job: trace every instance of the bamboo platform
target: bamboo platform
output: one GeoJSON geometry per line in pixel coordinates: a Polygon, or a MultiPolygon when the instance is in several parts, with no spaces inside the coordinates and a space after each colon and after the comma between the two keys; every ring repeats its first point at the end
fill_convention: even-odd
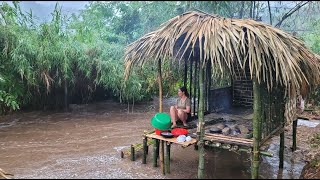
{"type": "Polygon", "coordinates": [[[170,138],[166,138],[162,136],[158,135],[157,136],[154,132],[153,134],[150,134],[146,135],[146,137],[154,139],[156,139],[171,143],[177,144],[182,146],[183,147],[187,147],[196,143],[198,141],[194,138],[193,137],[191,141],[182,142],[178,142],[177,140],[177,137],[170,138]]]}
{"type": "Polygon", "coordinates": [[[253,140],[251,139],[242,138],[229,136],[223,135],[221,134],[217,134],[205,133],[204,140],[207,141],[222,143],[229,144],[241,145],[242,146],[253,147],[253,140]]]}
{"type": "Polygon", "coordinates": [[[187,147],[191,145],[195,145],[198,141],[194,138],[193,137],[190,141],[180,142],[177,141],[177,137],[170,138],[166,138],[160,135],[154,134],[156,133],[152,133],[150,134],[146,134],[144,135],[143,144],[143,155],[142,164],[146,164],[147,153],[147,149],[148,139],[151,139],[155,141],[153,148],[153,166],[156,167],[158,166],[158,157],[160,161],[160,167],[163,174],[167,174],[170,173],[170,154],[171,144],[176,144],[183,147],[183,148],[187,147]]]}

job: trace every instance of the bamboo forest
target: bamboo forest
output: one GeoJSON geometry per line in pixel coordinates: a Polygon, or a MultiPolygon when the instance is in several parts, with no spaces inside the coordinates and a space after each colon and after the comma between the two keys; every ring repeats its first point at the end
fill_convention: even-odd
{"type": "Polygon", "coordinates": [[[320,3],[316,1],[72,1],[1,1],[0,8],[0,179],[59,178],[154,179],[248,179],[320,179],[320,3]]]}

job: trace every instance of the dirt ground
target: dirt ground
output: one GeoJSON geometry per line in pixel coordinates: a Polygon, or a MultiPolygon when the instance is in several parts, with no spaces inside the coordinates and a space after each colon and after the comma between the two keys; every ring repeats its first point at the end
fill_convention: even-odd
{"type": "MultiPolygon", "coordinates": [[[[297,131],[297,140],[298,148],[297,150],[302,152],[303,156],[303,160],[306,162],[306,166],[302,170],[300,178],[305,179],[320,179],[320,124],[313,128],[304,126],[298,126],[297,131]]],[[[310,117],[314,120],[316,119],[316,122],[320,122],[320,117],[318,114],[316,115],[309,113],[310,117]]]]}
{"type": "MultiPolygon", "coordinates": [[[[158,108],[156,103],[152,102],[136,105],[133,112],[128,113],[127,106],[114,102],[108,101],[89,105],[71,105],[71,112],[43,112],[39,111],[25,112],[20,112],[0,117],[0,167],[7,172],[14,174],[14,178],[23,179],[32,179],[36,178],[45,179],[67,178],[76,179],[80,178],[93,179],[123,179],[193,179],[197,177],[198,163],[198,152],[194,150],[193,146],[185,148],[172,145],[171,173],[166,175],[161,174],[160,168],[153,168],[151,154],[147,158],[147,164],[141,164],[141,153],[137,152],[137,161],[132,161],[126,156],[122,159],[119,154],[123,150],[128,150],[131,144],[142,143],[142,135],[145,130],[153,130],[150,121],[158,108]]],[[[261,178],[269,179],[274,178],[299,178],[302,168],[319,149],[310,148],[309,140],[312,135],[320,131],[320,124],[315,129],[302,126],[298,126],[297,150],[293,154],[290,150],[291,144],[291,132],[289,126],[286,132],[285,167],[280,176],[277,167],[278,159],[277,155],[279,140],[277,136],[273,138],[269,150],[276,155],[272,158],[264,158],[260,168],[261,178]]],[[[250,156],[246,154],[241,155],[223,150],[217,150],[211,151],[207,150],[205,156],[205,178],[214,179],[222,178],[237,179],[250,179],[250,156]]],[[[166,100],[164,106],[166,112],[169,108],[170,100],[166,100]]]]}

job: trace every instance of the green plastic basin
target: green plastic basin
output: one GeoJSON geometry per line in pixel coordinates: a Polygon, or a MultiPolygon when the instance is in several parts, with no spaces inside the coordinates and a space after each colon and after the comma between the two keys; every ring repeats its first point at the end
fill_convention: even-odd
{"type": "Polygon", "coordinates": [[[170,116],[166,113],[157,113],[151,120],[151,125],[155,128],[161,130],[167,130],[171,129],[171,120],[170,116]]]}

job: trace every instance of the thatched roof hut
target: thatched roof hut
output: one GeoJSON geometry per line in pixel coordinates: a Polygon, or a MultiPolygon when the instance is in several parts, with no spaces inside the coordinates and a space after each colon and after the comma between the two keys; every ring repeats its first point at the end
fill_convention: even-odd
{"type": "MultiPolygon", "coordinates": [[[[149,33],[139,39],[128,46],[125,53],[126,69],[125,74],[127,79],[133,66],[143,66],[145,62],[149,61],[158,62],[159,79],[160,113],[162,110],[161,103],[162,99],[161,82],[161,60],[168,60],[172,62],[183,59],[186,61],[190,59],[200,64],[194,71],[198,69],[199,81],[199,112],[197,135],[200,155],[199,155],[198,178],[203,178],[204,162],[204,142],[212,143],[213,139],[209,140],[204,139],[204,97],[205,90],[204,85],[204,74],[208,74],[206,69],[219,69],[222,74],[229,73],[233,76],[238,67],[246,72],[250,71],[250,77],[253,82],[253,94],[254,98],[253,107],[254,111],[253,124],[253,136],[252,153],[252,178],[258,178],[260,154],[260,146],[276,132],[280,132],[279,168],[283,168],[285,109],[289,109],[284,98],[286,92],[291,96],[290,101],[294,102],[294,98],[297,91],[306,91],[307,88],[320,84],[320,56],[313,53],[305,47],[302,41],[290,34],[266,24],[252,20],[234,19],[225,18],[200,12],[191,11],[173,18],[161,25],[159,29],[149,33]]],[[[224,142],[226,141],[216,139],[214,141],[224,142]]]]}
{"type": "Polygon", "coordinates": [[[225,18],[200,12],[191,11],[175,17],[161,25],[159,29],[145,35],[128,46],[125,53],[126,69],[126,77],[128,77],[132,66],[141,66],[147,61],[156,61],[162,59],[174,61],[178,59],[191,57],[197,52],[198,58],[204,65],[209,61],[224,73],[226,70],[231,73],[234,72],[233,65],[237,62],[243,69],[247,63],[250,70],[251,78],[256,77],[258,81],[266,82],[269,88],[278,83],[294,91],[299,88],[304,84],[314,85],[319,84],[320,80],[319,72],[320,70],[320,56],[313,53],[305,47],[304,43],[292,35],[269,25],[249,19],[235,19],[225,18]]]}

